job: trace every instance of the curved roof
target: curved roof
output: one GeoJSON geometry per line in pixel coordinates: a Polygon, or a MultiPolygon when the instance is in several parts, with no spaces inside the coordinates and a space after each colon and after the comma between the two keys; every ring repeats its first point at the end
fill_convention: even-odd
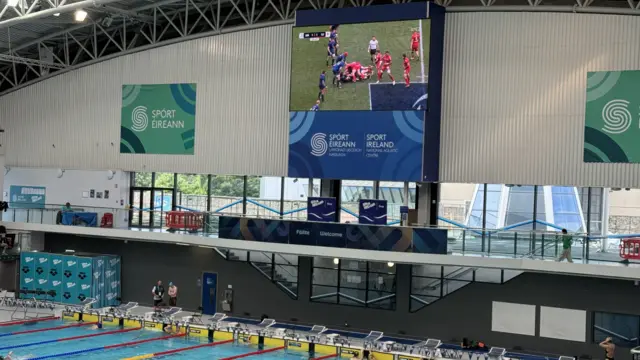
{"type": "MultiPolygon", "coordinates": [[[[411,0],[17,0],[18,6],[8,6],[6,0],[0,0],[0,96],[7,93],[63,72],[125,54],[198,37],[293,22],[295,11],[302,9],[367,6],[388,3],[406,2],[411,0]],[[74,11],[82,9],[88,13],[87,19],[80,23],[74,21],[74,11]]],[[[640,1],[630,0],[436,0],[438,4],[448,7],[448,11],[561,11],[627,14],[640,15],[640,1]]]]}

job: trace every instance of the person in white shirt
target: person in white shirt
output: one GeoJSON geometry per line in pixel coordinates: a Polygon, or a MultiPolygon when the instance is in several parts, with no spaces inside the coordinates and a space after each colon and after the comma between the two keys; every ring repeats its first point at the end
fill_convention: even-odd
{"type": "Polygon", "coordinates": [[[373,36],[369,43],[368,50],[371,58],[371,62],[374,63],[375,63],[375,59],[376,53],[378,49],[379,45],[377,40],[375,36],[373,36]]]}

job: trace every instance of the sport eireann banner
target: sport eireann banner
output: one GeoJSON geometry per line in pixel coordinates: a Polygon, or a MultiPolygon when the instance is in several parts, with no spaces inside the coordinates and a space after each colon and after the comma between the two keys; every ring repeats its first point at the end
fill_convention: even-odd
{"type": "Polygon", "coordinates": [[[192,83],[185,83],[181,84],[164,84],[122,85],[121,131],[120,153],[147,154],[193,155],[195,142],[196,93],[197,85],[192,83]]]}

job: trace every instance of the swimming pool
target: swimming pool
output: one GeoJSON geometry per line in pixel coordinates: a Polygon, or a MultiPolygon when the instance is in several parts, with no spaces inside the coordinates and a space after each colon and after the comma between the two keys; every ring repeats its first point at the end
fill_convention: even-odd
{"type": "MultiPolygon", "coordinates": [[[[190,337],[171,337],[164,332],[130,328],[105,327],[102,329],[92,330],[90,325],[65,322],[58,320],[34,323],[26,325],[0,326],[0,356],[12,351],[15,359],[71,359],[89,355],[92,360],[123,359],[206,344],[210,342],[206,338],[190,337]],[[80,351],[94,349],[88,353],[80,351]],[[114,345],[114,348],[103,349],[114,345]],[[68,354],[74,352],[82,352],[75,354],[68,354]],[[31,332],[20,334],[25,331],[31,332]]],[[[222,359],[258,351],[258,346],[230,343],[224,343],[166,355],[173,359],[222,359]]],[[[308,359],[308,354],[279,350],[272,352],[254,355],[261,360],[287,359],[291,360],[308,359]]]]}

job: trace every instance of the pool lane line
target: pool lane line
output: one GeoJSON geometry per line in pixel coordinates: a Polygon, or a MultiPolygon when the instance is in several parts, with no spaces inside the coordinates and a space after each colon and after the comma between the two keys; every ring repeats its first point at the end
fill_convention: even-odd
{"type": "Polygon", "coordinates": [[[63,353],[42,356],[28,359],[31,360],[41,360],[81,354],[99,351],[112,349],[146,343],[154,341],[163,340],[171,338],[181,337],[186,335],[186,333],[177,334],[161,337],[148,339],[117,344],[100,347],[86,349],[63,353]]]}
{"type": "Polygon", "coordinates": [[[0,323],[0,327],[5,326],[21,325],[22,324],[36,323],[42,321],[46,321],[57,320],[61,318],[54,316],[50,316],[52,317],[46,317],[33,319],[29,319],[12,321],[4,322],[0,323]]]}
{"type": "Polygon", "coordinates": [[[231,343],[235,340],[232,339],[216,342],[207,343],[193,346],[182,348],[173,349],[156,353],[145,354],[127,358],[122,360],[136,360],[147,359],[160,356],[169,355],[173,354],[192,350],[205,347],[210,347],[230,343],[231,343]]]}
{"type": "Polygon", "coordinates": [[[310,359],[311,360],[323,360],[333,358],[335,358],[339,355],[335,354],[332,354],[328,355],[317,357],[310,359]]]}
{"type": "Polygon", "coordinates": [[[49,340],[42,341],[31,343],[0,347],[0,351],[9,350],[34,346],[47,344],[59,342],[64,342],[68,341],[81,339],[120,333],[128,332],[143,329],[140,327],[132,328],[115,330],[83,335],[64,338],[49,340]]]}
{"type": "Polygon", "coordinates": [[[262,350],[260,350],[243,354],[222,358],[218,360],[232,360],[251,356],[264,354],[267,353],[273,352],[285,349],[285,348],[286,347],[283,346],[279,347],[262,350]]]}
{"type": "Polygon", "coordinates": [[[80,323],[68,325],[54,327],[48,328],[36,329],[14,332],[0,334],[0,337],[5,337],[9,336],[25,334],[41,332],[50,331],[60,330],[70,328],[85,326],[98,324],[98,322],[91,322],[87,323],[80,323]]]}

